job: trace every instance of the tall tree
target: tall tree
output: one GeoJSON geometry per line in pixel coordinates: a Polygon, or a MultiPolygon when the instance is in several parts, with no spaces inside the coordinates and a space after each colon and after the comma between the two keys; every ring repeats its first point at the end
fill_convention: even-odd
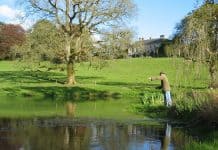
{"type": "Polygon", "coordinates": [[[131,48],[132,50],[133,40],[133,33],[130,29],[124,28],[120,28],[116,29],[112,29],[112,31],[108,31],[107,34],[106,32],[102,38],[102,52],[110,58],[123,58],[127,57],[128,52],[131,48]]]}
{"type": "Polygon", "coordinates": [[[209,68],[209,72],[211,77],[211,85],[213,86],[216,84],[218,67],[218,5],[216,4],[211,4],[205,3],[204,5],[190,14],[183,20],[176,37],[177,39],[177,43],[179,51],[183,51],[182,52],[185,57],[198,62],[207,63],[209,68]]]}
{"type": "Polygon", "coordinates": [[[1,59],[3,59],[10,58],[11,54],[11,48],[16,45],[21,45],[25,40],[25,31],[20,25],[8,24],[1,24],[0,27],[0,55],[1,59]]]}
{"type": "Polygon", "coordinates": [[[66,55],[67,73],[68,78],[67,83],[71,85],[76,83],[75,76],[75,71],[74,67],[77,56],[83,51],[82,47],[84,34],[91,33],[101,28],[106,25],[114,25],[117,21],[121,21],[127,17],[131,14],[134,7],[132,0],[36,0],[27,0],[29,6],[28,10],[44,17],[48,17],[54,20],[64,33],[65,39],[65,51],[66,55]],[[72,42],[75,42],[75,46],[72,48],[72,42]]]}

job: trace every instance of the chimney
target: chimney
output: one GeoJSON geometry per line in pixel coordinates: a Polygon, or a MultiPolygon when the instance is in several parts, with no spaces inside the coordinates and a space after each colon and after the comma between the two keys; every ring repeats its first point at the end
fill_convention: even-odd
{"type": "Polygon", "coordinates": [[[160,35],[160,38],[163,39],[166,37],[164,35],[160,35]]]}

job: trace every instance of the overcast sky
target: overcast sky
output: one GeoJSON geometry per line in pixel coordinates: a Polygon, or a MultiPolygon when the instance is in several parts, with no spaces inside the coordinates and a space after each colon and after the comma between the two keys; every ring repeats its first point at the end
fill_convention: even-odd
{"type": "MultiPolygon", "coordinates": [[[[183,18],[191,11],[201,4],[196,2],[197,0],[134,0],[137,6],[137,16],[134,17],[129,24],[129,25],[136,33],[138,38],[139,37],[147,38],[151,37],[153,38],[157,38],[162,34],[163,34],[167,37],[168,37],[173,34],[175,26],[183,18]]],[[[20,23],[18,16],[21,16],[24,12],[18,8],[15,2],[17,0],[0,0],[0,20],[1,22],[10,23],[20,23]]],[[[35,21],[31,20],[26,20],[26,22],[22,22],[23,27],[26,28],[30,27],[33,23],[35,21]]],[[[198,0],[198,1],[202,1],[203,0],[198,0]]]]}

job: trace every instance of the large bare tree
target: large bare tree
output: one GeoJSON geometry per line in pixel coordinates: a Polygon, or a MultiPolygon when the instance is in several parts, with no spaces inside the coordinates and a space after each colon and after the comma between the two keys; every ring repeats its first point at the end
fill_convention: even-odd
{"type": "Polygon", "coordinates": [[[23,4],[28,7],[27,9],[29,16],[37,17],[36,16],[44,17],[49,18],[54,20],[58,27],[63,31],[65,40],[65,47],[63,53],[67,54],[66,55],[67,71],[67,83],[71,85],[76,84],[75,75],[75,71],[74,67],[77,56],[80,55],[83,50],[82,45],[85,42],[83,37],[87,34],[91,35],[90,34],[96,31],[98,31],[106,26],[112,26],[125,19],[129,17],[132,13],[134,9],[134,5],[132,0],[26,0],[23,4]]]}

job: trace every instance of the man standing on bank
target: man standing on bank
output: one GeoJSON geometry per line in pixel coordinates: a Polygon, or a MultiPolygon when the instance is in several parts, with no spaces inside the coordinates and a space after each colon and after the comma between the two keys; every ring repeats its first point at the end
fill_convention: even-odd
{"type": "Polygon", "coordinates": [[[161,86],[164,96],[164,102],[167,107],[168,107],[172,106],[172,102],[170,90],[170,85],[167,77],[165,73],[164,72],[160,72],[160,76],[154,77],[149,77],[149,80],[153,81],[154,80],[161,80],[161,86]]]}

